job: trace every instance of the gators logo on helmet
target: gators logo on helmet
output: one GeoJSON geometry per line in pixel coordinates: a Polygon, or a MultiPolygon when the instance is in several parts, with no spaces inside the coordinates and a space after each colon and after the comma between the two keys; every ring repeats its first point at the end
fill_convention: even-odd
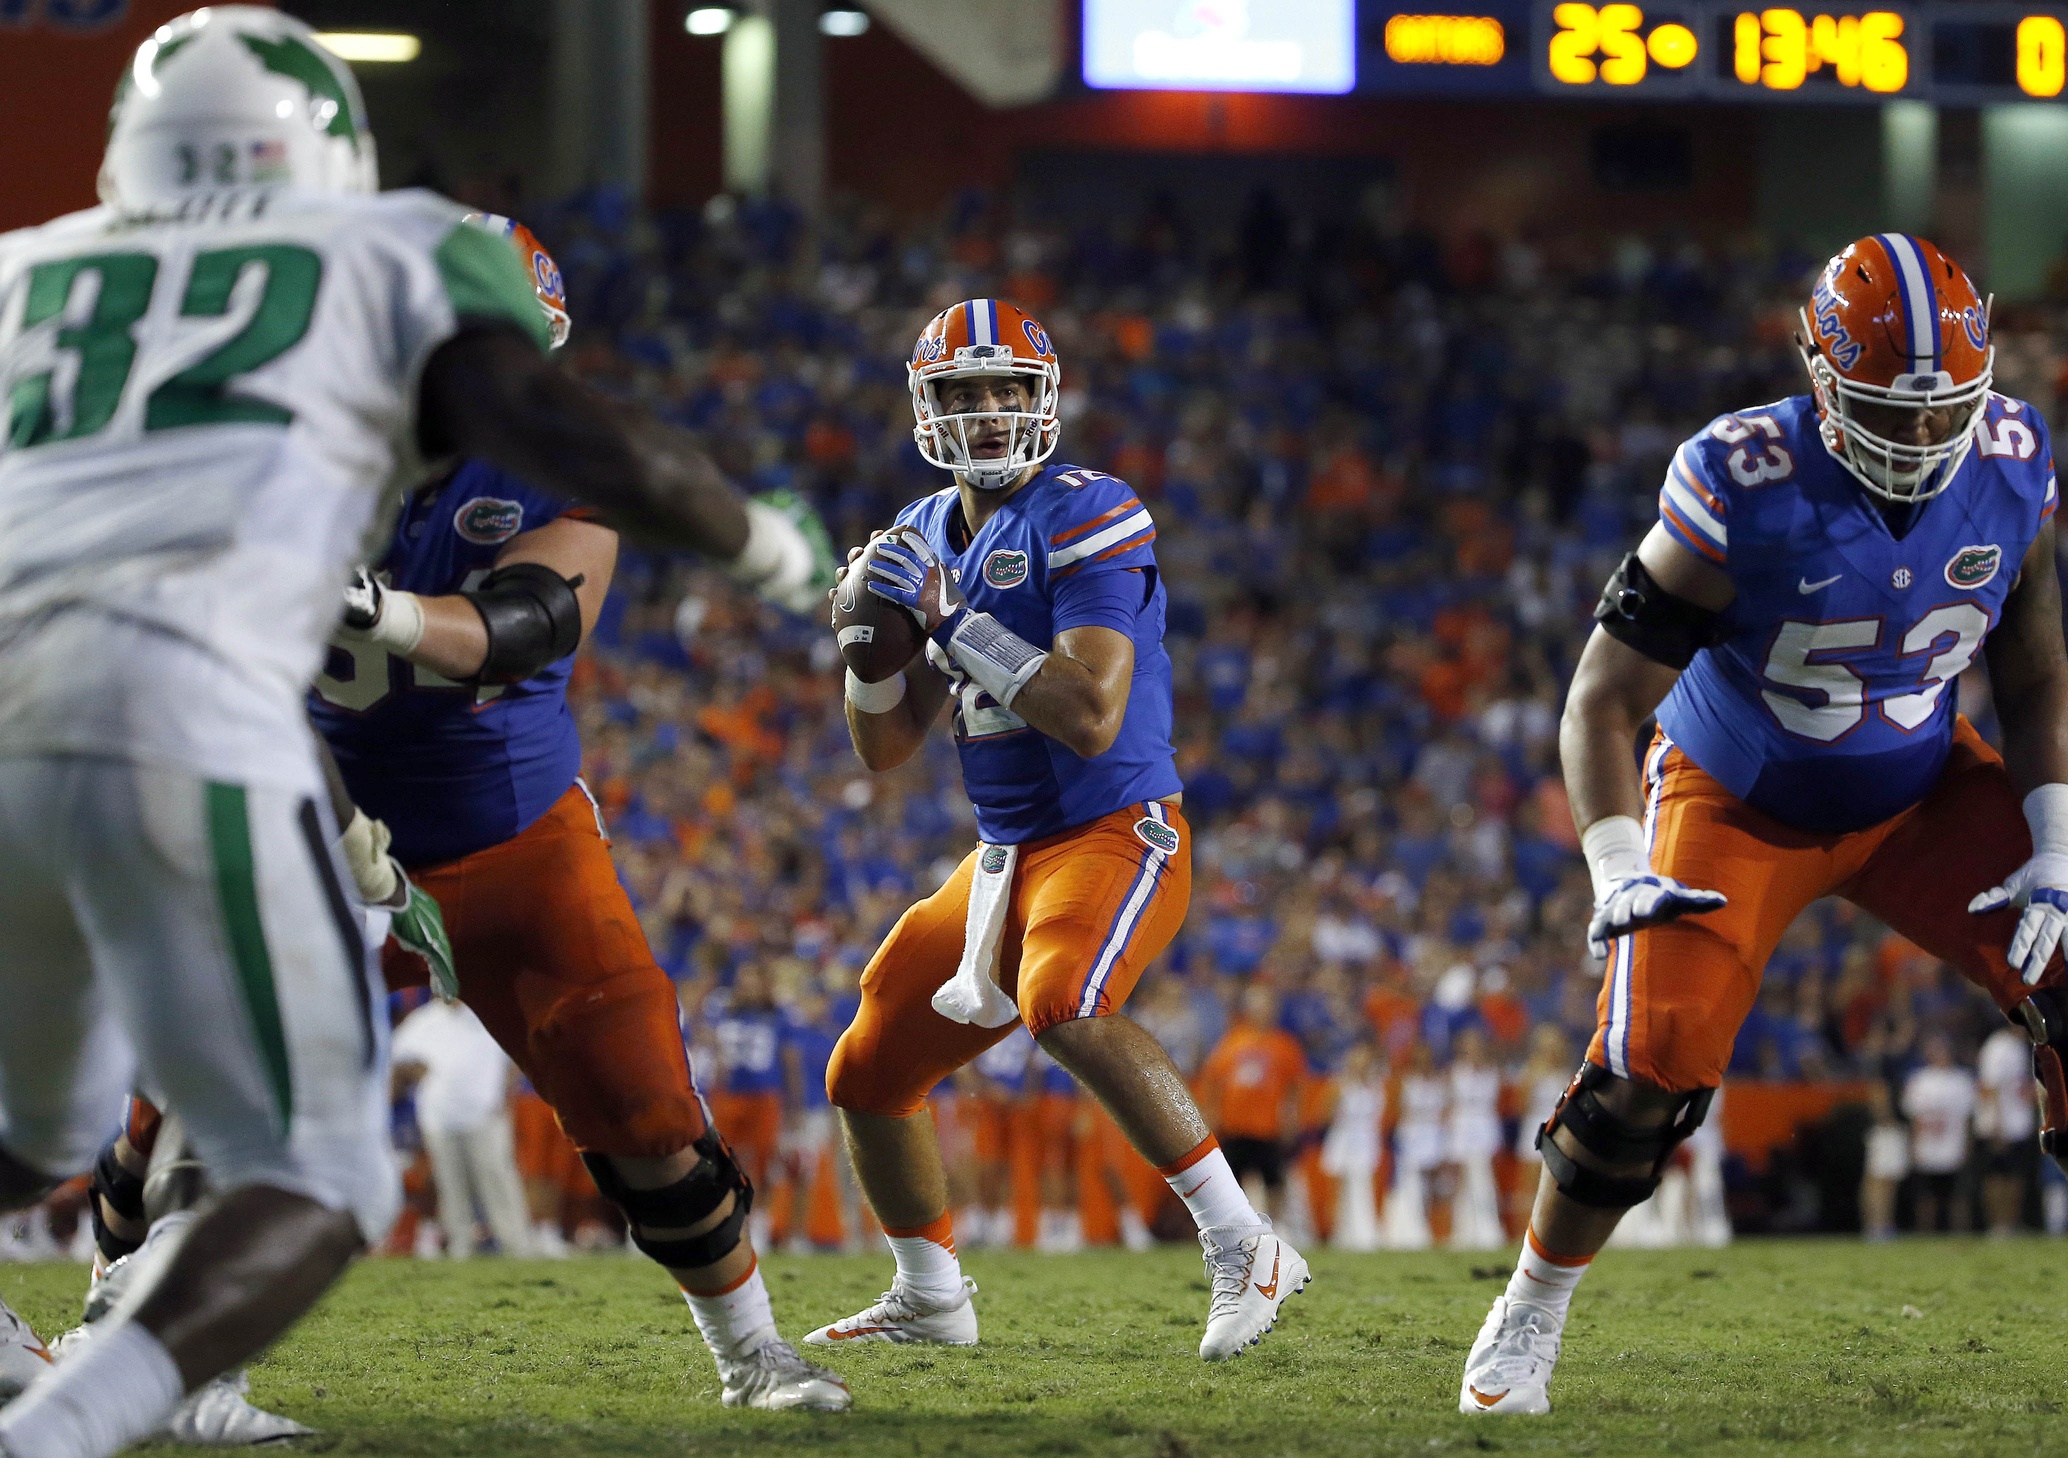
{"type": "Polygon", "coordinates": [[[516,250],[532,282],[541,308],[550,324],[552,348],[558,349],[564,345],[571,331],[571,318],[568,311],[564,279],[554,260],[534,234],[524,225],[504,216],[484,213],[472,213],[467,220],[490,232],[508,239],[516,250]]]}

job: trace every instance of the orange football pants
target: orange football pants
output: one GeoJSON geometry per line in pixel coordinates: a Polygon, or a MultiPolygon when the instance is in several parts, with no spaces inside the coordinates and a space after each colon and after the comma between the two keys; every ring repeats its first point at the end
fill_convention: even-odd
{"type": "Polygon", "coordinates": [[[658,965],[617,875],[593,803],[577,783],[539,820],[510,840],[451,862],[410,872],[416,883],[438,901],[451,942],[462,997],[555,1112],[568,1135],[585,1151],[631,1157],[661,1157],[684,1149],[708,1127],[691,1080],[673,985],[658,965]]]}
{"type": "Polygon", "coordinates": [[[1587,1057],[1612,1072],[1678,1092],[1716,1086],[1728,1064],[1737,1033],[1756,999],[1764,966],[1797,915],[1824,895],[1841,895],[1960,972],[2008,1011],[2030,993],[2007,963],[2007,948],[2020,914],[2014,907],[1977,916],[1966,909],[1972,897],[1999,884],[2032,854],[2019,794],[1995,752],[1962,717],[1941,779],[1920,803],[1880,824],[1847,834],[1816,834],[1787,827],[1736,798],[1659,733],[1646,756],[1647,827],[1654,868],[1692,887],[1717,890],[1729,897],[1728,906],[1635,933],[1615,943],[1598,1001],[1599,1024],[1587,1057]]]}
{"type": "MultiPolygon", "coordinates": [[[[1036,1036],[1060,1022],[1112,1012],[1122,1006],[1148,964],[1170,943],[1186,916],[1191,890],[1190,830],[1175,806],[1160,806],[1163,824],[1145,832],[1135,827],[1154,824],[1147,804],[1134,805],[1065,832],[1021,845],[996,969],[999,987],[1017,1001],[1022,1021],[1036,1036]],[[1168,831],[1176,834],[1174,851],[1154,843],[1168,831]]],[[[940,890],[907,910],[863,972],[860,1009],[836,1048],[828,1071],[828,1095],[835,1107],[895,1117],[916,1113],[935,1084],[1008,1035],[1012,1027],[986,1028],[953,1022],[933,1010],[931,998],[954,974],[961,960],[977,852],[972,852],[940,890]]]]}

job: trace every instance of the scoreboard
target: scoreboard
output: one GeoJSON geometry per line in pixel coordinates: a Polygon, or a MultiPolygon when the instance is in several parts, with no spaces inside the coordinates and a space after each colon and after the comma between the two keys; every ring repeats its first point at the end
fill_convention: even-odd
{"type": "Polygon", "coordinates": [[[1839,103],[1908,99],[1959,105],[2068,98],[2068,2],[2013,5],[1986,0],[1910,5],[1880,3],[1773,6],[1712,0],[1606,0],[1503,0],[1475,5],[1374,5],[1361,6],[1357,90],[1368,94],[1477,95],[1530,93],[1591,98],[1839,103]]]}

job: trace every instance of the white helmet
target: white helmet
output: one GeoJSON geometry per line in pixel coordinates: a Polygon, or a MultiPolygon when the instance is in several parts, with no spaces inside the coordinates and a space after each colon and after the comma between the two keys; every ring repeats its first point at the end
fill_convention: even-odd
{"type": "Polygon", "coordinates": [[[197,194],[224,187],[277,185],[328,193],[370,193],[378,189],[374,148],[358,86],[346,64],[322,46],[308,25],[272,9],[240,4],[205,7],[173,19],[140,45],[117,88],[99,186],[103,202],[129,212],[172,205],[197,194]]]}

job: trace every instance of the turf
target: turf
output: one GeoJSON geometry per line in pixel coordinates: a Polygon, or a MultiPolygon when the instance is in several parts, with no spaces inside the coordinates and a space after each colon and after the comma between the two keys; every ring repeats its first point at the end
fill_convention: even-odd
{"type": "MultiPolygon", "coordinates": [[[[255,1398],[323,1429],[313,1451],[457,1458],[651,1454],[727,1455],[805,1449],[845,1458],[1022,1455],[1138,1455],[1142,1458],[1303,1458],[1470,1450],[1593,1454],[2068,1454],[2068,1298],[2059,1243],[1934,1240],[1877,1247],[1839,1241],[1747,1242],[1725,1251],[1611,1253],[1581,1288],[1553,1396],[1559,1410],[1547,1419],[1460,1418],[1455,1411],[1461,1360],[1509,1264],[1503,1255],[1316,1256],[1316,1279],[1261,1348],[1225,1367],[1204,1366],[1195,1355],[1206,1295],[1198,1261],[1179,1250],[1057,1258],[977,1252],[967,1266],[983,1287],[984,1345],[972,1350],[860,1347],[833,1354],[858,1395],[847,1417],[728,1412],[682,1302],[643,1261],[610,1256],[555,1263],[366,1263],[252,1373],[255,1398]]],[[[767,1262],[779,1320],[792,1335],[867,1304],[887,1280],[888,1258],[775,1258],[767,1262]]],[[[2,1266],[0,1293],[47,1335],[69,1323],[83,1282],[77,1266],[2,1266]]]]}

